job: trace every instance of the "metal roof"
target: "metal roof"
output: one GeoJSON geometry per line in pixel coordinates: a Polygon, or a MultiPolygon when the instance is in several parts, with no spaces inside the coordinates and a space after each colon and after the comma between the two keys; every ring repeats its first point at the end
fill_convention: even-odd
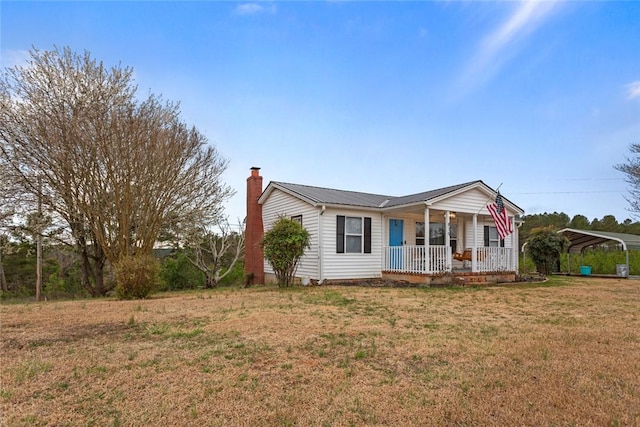
{"type": "MultiPolygon", "coordinates": [[[[393,198],[393,196],[380,195],[350,191],[339,190],[333,189],[281,182],[271,182],[268,186],[273,186],[291,194],[308,202],[314,204],[342,205],[373,208],[378,208],[386,202],[393,198]]],[[[269,190],[266,188],[265,193],[269,190]]]]}
{"type": "Polygon", "coordinates": [[[573,253],[580,253],[587,247],[613,241],[617,242],[622,245],[623,250],[640,250],[640,235],[599,231],[565,228],[557,232],[563,235],[570,241],[568,252],[573,253]]]}
{"type": "Polygon", "coordinates": [[[418,203],[427,201],[472,185],[481,182],[480,180],[470,182],[447,187],[406,196],[396,197],[391,200],[387,206],[389,207],[394,206],[400,206],[418,203]]]}
{"type": "MultiPolygon", "coordinates": [[[[449,195],[469,188],[482,186],[489,195],[496,192],[479,180],[469,182],[415,194],[403,196],[391,196],[333,189],[297,184],[271,181],[259,199],[261,204],[275,187],[313,205],[323,205],[348,206],[371,209],[386,209],[429,202],[442,197],[446,198],[449,195]]],[[[510,204],[516,211],[522,210],[505,198],[504,202],[510,204]]]]}

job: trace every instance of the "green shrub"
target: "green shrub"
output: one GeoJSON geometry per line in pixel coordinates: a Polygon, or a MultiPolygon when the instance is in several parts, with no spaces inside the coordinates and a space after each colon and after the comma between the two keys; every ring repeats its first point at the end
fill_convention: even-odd
{"type": "Polygon", "coordinates": [[[553,227],[542,227],[533,230],[527,241],[527,248],[531,258],[535,264],[538,272],[545,275],[559,271],[560,265],[560,255],[567,246],[568,240],[564,237],[556,233],[553,227]]]}
{"type": "Polygon", "coordinates": [[[160,270],[158,260],[150,255],[125,256],[117,263],[114,270],[116,282],[116,294],[119,299],[139,299],[146,298],[158,287],[160,280],[160,270]]]}
{"type": "Polygon", "coordinates": [[[265,233],[262,242],[265,258],[272,267],[276,276],[279,286],[284,287],[292,286],[298,263],[305,251],[310,245],[310,235],[299,222],[285,217],[280,217],[274,224],[272,228],[265,233]]]}
{"type": "MultiPolygon", "coordinates": [[[[233,267],[231,272],[220,280],[219,285],[222,286],[243,285],[245,276],[244,269],[244,262],[240,261],[235,263],[233,267]]],[[[224,270],[221,272],[224,273],[224,270]]]]}
{"type": "Polygon", "coordinates": [[[36,264],[35,249],[24,243],[15,247],[13,252],[9,254],[4,254],[3,259],[4,269],[9,291],[17,297],[30,296],[35,295],[36,269],[36,264]]]}
{"type": "Polygon", "coordinates": [[[527,274],[536,271],[536,266],[533,260],[531,259],[530,254],[521,252],[519,256],[520,257],[519,268],[521,274],[527,274]]]}
{"type": "Polygon", "coordinates": [[[47,299],[85,297],[89,296],[85,289],[81,286],[81,272],[77,262],[62,272],[59,265],[51,263],[49,270],[48,278],[44,284],[43,292],[47,299]]]}
{"type": "Polygon", "coordinates": [[[160,276],[162,280],[162,286],[161,290],[169,290],[192,289],[204,286],[205,277],[203,273],[189,261],[183,253],[180,252],[164,259],[160,272],[160,276]]]}

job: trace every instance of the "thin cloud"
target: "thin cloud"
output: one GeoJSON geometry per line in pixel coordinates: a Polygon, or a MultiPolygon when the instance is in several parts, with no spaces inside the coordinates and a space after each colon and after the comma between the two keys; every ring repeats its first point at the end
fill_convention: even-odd
{"type": "Polygon", "coordinates": [[[18,66],[27,66],[30,58],[29,50],[4,50],[0,56],[0,66],[7,68],[18,66]]]}
{"type": "Polygon", "coordinates": [[[494,77],[506,62],[517,53],[518,43],[537,29],[546,19],[557,4],[556,1],[526,0],[519,2],[512,14],[492,31],[484,37],[463,76],[461,83],[469,89],[494,77]]]}
{"type": "Polygon", "coordinates": [[[626,90],[627,98],[629,99],[633,99],[640,98],[640,79],[639,81],[635,81],[626,85],[626,90]]]}
{"type": "Polygon", "coordinates": [[[262,13],[276,13],[276,5],[265,6],[261,4],[257,3],[243,3],[245,4],[238,5],[235,9],[235,13],[239,15],[252,15],[262,13]]]}

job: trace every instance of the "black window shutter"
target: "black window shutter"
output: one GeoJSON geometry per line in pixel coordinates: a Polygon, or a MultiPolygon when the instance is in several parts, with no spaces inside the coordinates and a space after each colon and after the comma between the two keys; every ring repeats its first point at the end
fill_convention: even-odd
{"type": "Polygon", "coordinates": [[[505,245],[505,241],[506,240],[502,239],[500,241],[500,247],[503,247],[504,249],[505,245]]]}
{"type": "Polygon", "coordinates": [[[485,247],[489,247],[490,243],[489,242],[489,226],[484,226],[484,245],[485,247]]]}
{"type": "Polygon", "coordinates": [[[371,218],[369,217],[365,217],[364,220],[364,253],[371,253],[371,218]]]}
{"type": "Polygon", "coordinates": [[[345,216],[337,216],[337,228],[336,253],[345,253],[345,216]]]}

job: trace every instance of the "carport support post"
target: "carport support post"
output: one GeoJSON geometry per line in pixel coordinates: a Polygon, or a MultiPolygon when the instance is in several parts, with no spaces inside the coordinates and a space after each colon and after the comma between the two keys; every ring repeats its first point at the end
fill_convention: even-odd
{"type": "Polygon", "coordinates": [[[626,252],[626,264],[627,266],[625,278],[629,278],[630,272],[629,254],[629,249],[627,249],[626,252]]]}

